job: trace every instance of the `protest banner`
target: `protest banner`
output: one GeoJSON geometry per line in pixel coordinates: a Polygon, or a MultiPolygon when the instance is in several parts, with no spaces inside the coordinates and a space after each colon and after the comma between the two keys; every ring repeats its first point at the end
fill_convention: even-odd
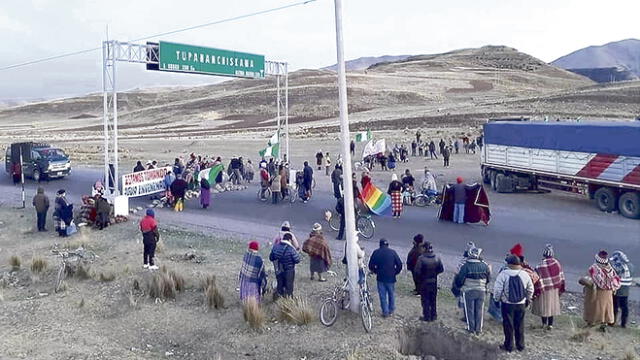
{"type": "Polygon", "coordinates": [[[167,173],[173,169],[170,167],[163,167],[155,169],[147,170],[128,174],[122,176],[122,185],[123,189],[122,194],[130,198],[152,194],[166,190],[164,179],[167,173]]]}

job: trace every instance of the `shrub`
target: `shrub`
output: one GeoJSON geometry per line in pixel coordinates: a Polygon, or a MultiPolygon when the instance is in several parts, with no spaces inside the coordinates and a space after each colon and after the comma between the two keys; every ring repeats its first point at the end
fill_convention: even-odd
{"type": "Polygon", "coordinates": [[[591,331],[588,329],[584,329],[584,330],[574,333],[569,339],[572,341],[581,343],[585,343],[591,335],[591,331]]]}
{"type": "Polygon", "coordinates": [[[40,257],[36,257],[32,259],[31,267],[31,271],[35,274],[41,273],[42,272],[47,268],[48,264],[48,262],[44,259],[40,257]]]}
{"type": "Polygon", "coordinates": [[[71,273],[77,278],[81,280],[85,280],[91,278],[91,276],[88,269],[82,264],[78,264],[74,271],[72,271],[70,267],[67,267],[67,272],[71,273]]]}
{"type": "Polygon", "coordinates": [[[21,265],[21,258],[18,256],[14,255],[10,257],[9,263],[12,268],[13,271],[16,271],[20,269],[21,265]]]}
{"type": "Polygon", "coordinates": [[[278,299],[277,303],[279,311],[280,319],[297,325],[306,325],[313,321],[314,316],[314,312],[306,299],[301,297],[286,297],[278,299]]]}
{"type": "Polygon", "coordinates": [[[243,313],[244,319],[248,322],[250,327],[254,329],[262,329],[265,323],[266,316],[263,310],[255,297],[250,297],[243,302],[243,313]]]}
{"type": "Polygon", "coordinates": [[[214,308],[219,309],[224,308],[225,299],[218,287],[216,283],[216,279],[215,275],[209,275],[203,280],[202,285],[205,294],[205,298],[208,309],[214,308]]]}
{"type": "Polygon", "coordinates": [[[174,280],[166,273],[162,272],[155,272],[149,281],[147,285],[147,292],[150,298],[155,299],[174,299],[176,295],[175,284],[174,280]]]}
{"type": "Polygon", "coordinates": [[[99,276],[99,280],[102,282],[110,282],[114,280],[115,280],[116,276],[115,273],[111,272],[100,272],[99,276]]]}
{"type": "Polygon", "coordinates": [[[174,281],[176,291],[180,292],[184,291],[185,287],[185,280],[183,276],[179,274],[174,271],[169,271],[168,274],[170,278],[174,281]]]}

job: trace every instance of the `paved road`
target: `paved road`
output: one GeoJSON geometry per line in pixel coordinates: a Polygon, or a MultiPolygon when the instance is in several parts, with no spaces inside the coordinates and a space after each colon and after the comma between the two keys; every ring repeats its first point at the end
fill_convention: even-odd
{"type": "MultiPolygon", "coordinates": [[[[377,246],[377,239],[384,237],[390,240],[392,247],[398,247],[404,252],[410,246],[413,235],[419,232],[434,243],[436,250],[443,254],[449,264],[453,265],[468,241],[473,241],[484,249],[485,257],[497,265],[512,246],[518,242],[523,244],[527,258],[533,263],[537,262],[545,244],[552,243],[567,272],[570,288],[577,290],[576,280],[593,261],[594,254],[602,248],[609,250],[622,249],[640,265],[640,221],[627,219],[615,214],[607,214],[597,211],[589,201],[571,195],[557,194],[504,194],[490,193],[492,220],[490,226],[476,225],[460,225],[436,220],[437,209],[408,207],[400,220],[375,217],[376,227],[375,240],[365,242],[369,251],[377,246]]],[[[289,220],[301,238],[315,221],[323,223],[323,210],[334,207],[335,202],[331,194],[328,177],[320,174],[314,198],[307,204],[298,203],[294,204],[282,203],[276,206],[258,201],[256,195],[257,185],[250,185],[248,190],[214,195],[212,207],[206,210],[200,209],[195,199],[188,203],[183,214],[161,209],[158,216],[161,222],[200,228],[207,231],[239,234],[243,237],[266,239],[272,237],[283,220],[289,220]]],[[[73,202],[78,203],[81,194],[88,193],[92,183],[100,177],[100,169],[79,168],[69,178],[41,183],[52,197],[58,188],[66,188],[73,202]]],[[[20,197],[19,187],[14,187],[8,177],[0,176],[0,200],[6,205],[18,206],[20,197]]],[[[37,184],[27,181],[27,200],[33,196],[37,184]]],[[[143,205],[147,202],[144,198],[132,201],[132,206],[143,205]]],[[[640,288],[634,288],[633,298],[640,299],[640,288]]],[[[342,247],[333,239],[334,247],[342,247]]],[[[329,238],[336,235],[329,230],[329,238]]]]}

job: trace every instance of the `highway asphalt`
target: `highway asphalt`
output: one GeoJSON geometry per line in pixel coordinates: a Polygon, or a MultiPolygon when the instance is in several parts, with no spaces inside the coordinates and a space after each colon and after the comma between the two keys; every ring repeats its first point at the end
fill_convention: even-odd
{"type": "MultiPolygon", "coordinates": [[[[374,217],[376,228],[374,239],[361,241],[370,253],[377,245],[378,239],[384,237],[405,256],[415,234],[421,233],[434,244],[435,250],[442,255],[446,266],[454,266],[469,240],[482,248],[486,259],[498,266],[511,247],[518,242],[522,244],[528,261],[533,264],[539,261],[545,244],[551,243],[567,274],[569,289],[578,290],[577,280],[593,262],[595,253],[603,248],[611,252],[618,249],[625,251],[640,268],[640,221],[625,218],[617,214],[607,214],[596,210],[591,202],[576,196],[556,193],[542,194],[500,194],[489,192],[492,217],[490,225],[462,225],[437,221],[437,207],[420,208],[407,206],[401,218],[374,217]]],[[[275,205],[257,200],[257,184],[250,184],[246,190],[215,194],[212,198],[212,206],[206,210],[199,208],[197,200],[188,201],[184,212],[176,213],[168,209],[157,209],[159,222],[246,239],[255,238],[266,241],[275,235],[283,220],[290,221],[298,238],[304,238],[315,221],[323,224],[333,247],[339,250],[342,246],[324,220],[323,211],[335,206],[328,177],[318,174],[314,196],[307,204],[286,202],[275,205]]],[[[57,190],[64,187],[73,203],[80,204],[80,195],[90,193],[91,185],[101,176],[100,169],[76,167],[70,177],[41,183],[53,201],[57,190]]],[[[21,206],[20,187],[12,184],[9,176],[1,176],[0,181],[0,203],[4,206],[21,206]]],[[[28,206],[38,184],[27,179],[26,188],[28,206]]],[[[130,207],[145,206],[150,202],[147,196],[131,200],[130,207]]],[[[640,288],[636,287],[631,296],[640,300],[640,288]]],[[[377,185],[386,189],[387,184],[376,180],[377,185]]]]}

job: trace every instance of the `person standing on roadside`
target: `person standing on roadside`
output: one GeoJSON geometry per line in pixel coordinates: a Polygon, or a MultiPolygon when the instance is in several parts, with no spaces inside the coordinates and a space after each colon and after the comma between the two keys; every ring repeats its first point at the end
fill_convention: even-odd
{"type": "Polygon", "coordinates": [[[350,145],[350,150],[351,156],[354,156],[355,152],[356,145],[354,140],[351,140],[350,145]]]}
{"type": "Polygon", "coordinates": [[[467,259],[454,279],[454,287],[460,289],[464,308],[465,317],[467,324],[467,330],[476,335],[480,335],[482,331],[483,321],[483,314],[485,295],[490,279],[490,267],[480,257],[483,250],[474,246],[467,251],[467,259]]]}
{"type": "Polygon", "coordinates": [[[259,243],[256,241],[251,241],[248,246],[248,250],[243,257],[243,261],[239,276],[239,281],[240,297],[241,301],[245,301],[252,297],[255,298],[258,303],[260,303],[262,299],[262,291],[263,285],[267,280],[267,275],[265,269],[263,260],[259,253],[259,243]]]}
{"type": "Polygon", "coordinates": [[[278,244],[274,245],[268,259],[273,262],[276,275],[277,285],[276,296],[289,297],[293,296],[295,276],[295,267],[300,261],[300,255],[291,243],[292,237],[290,233],[286,233],[278,244]]]}
{"type": "Polygon", "coordinates": [[[137,161],[136,165],[133,170],[134,174],[136,172],[140,172],[145,170],[145,168],[142,164],[141,161],[137,161]]]}
{"type": "Polygon", "coordinates": [[[565,291],[565,276],[561,264],[554,256],[554,250],[551,244],[547,244],[543,252],[543,261],[534,269],[539,276],[539,281],[534,284],[534,298],[532,306],[532,313],[541,317],[543,329],[548,330],[552,330],[554,321],[554,316],[560,315],[561,309],[560,297],[565,291]]]}
{"type": "Polygon", "coordinates": [[[336,199],[339,199],[342,195],[342,168],[339,164],[335,164],[335,168],[331,174],[331,179],[333,187],[333,194],[336,199]]]}
{"type": "Polygon", "coordinates": [[[312,194],[313,176],[313,170],[312,168],[307,161],[304,162],[303,175],[303,180],[304,192],[303,203],[307,203],[307,202],[310,198],[312,194]]]}
{"type": "Polygon", "coordinates": [[[147,268],[151,270],[157,270],[158,266],[154,262],[156,245],[160,238],[157,222],[155,218],[155,213],[153,209],[146,209],[146,216],[141,220],[139,225],[143,238],[143,268],[147,268]]]}
{"type": "Polygon", "coordinates": [[[626,328],[629,314],[628,302],[629,290],[633,282],[633,271],[634,269],[626,254],[618,250],[613,253],[610,259],[611,265],[620,278],[620,288],[615,292],[613,297],[614,311],[614,324],[617,319],[619,311],[621,313],[620,322],[622,328],[626,328]]]}
{"type": "Polygon", "coordinates": [[[46,222],[47,213],[50,206],[49,198],[45,195],[43,187],[38,187],[37,192],[32,201],[32,203],[36,211],[37,219],[37,230],[40,232],[47,231],[45,226],[46,222]]]}
{"type": "Polygon", "coordinates": [[[415,137],[416,135],[416,142],[419,143],[420,143],[421,135],[421,133],[419,129],[416,132],[415,137]]]}
{"type": "Polygon", "coordinates": [[[508,352],[513,352],[514,340],[515,336],[515,346],[518,351],[524,351],[525,347],[524,320],[526,309],[532,298],[534,291],[534,287],[530,277],[521,267],[520,259],[515,255],[510,254],[506,257],[507,268],[500,273],[495,281],[493,294],[494,300],[501,302],[501,310],[503,321],[504,342],[499,348],[508,352]]]}
{"type": "Polygon", "coordinates": [[[411,144],[411,156],[415,157],[416,155],[416,150],[418,145],[417,142],[413,141],[411,144]]]}
{"type": "Polygon", "coordinates": [[[584,317],[585,322],[590,325],[599,325],[601,331],[606,332],[607,325],[611,325],[615,323],[613,296],[620,288],[620,277],[610,264],[607,251],[601,250],[595,256],[595,263],[588,268],[588,275],[592,285],[590,290],[591,292],[590,296],[585,296],[584,317]]]}
{"type": "Polygon", "coordinates": [[[174,210],[179,212],[183,211],[186,192],[188,187],[188,183],[183,179],[182,175],[177,175],[175,180],[173,182],[170,187],[171,192],[174,198],[175,203],[174,210]]]}
{"type": "Polygon", "coordinates": [[[321,275],[328,271],[332,264],[332,258],[330,248],[322,232],[322,227],[319,223],[315,223],[310,234],[308,239],[303,244],[303,251],[309,255],[310,259],[310,278],[313,282],[315,273],[318,273],[318,281],[323,282],[328,281],[321,275]]]}
{"type": "Polygon", "coordinates": [[[387,317],[393,315],[395,308],[395,290],[396,276],[402,271],[402,262],[396,252],[389,248],[389,244],[387,240],[383,238],[379,242],[379,248],[374,251],[371,256],[368,267],[371,272],[377,274],[377,285],[381,308],[383,317],[387,317]]]}
{"type": "Polygon", "coordinates": [[[439,153],[442,154],[443,154],[446,144],[444,140],[441,137],[441,139],[438,145],[439,145],[439,153]]]}
{"type": "Polygon", "coordinates": [[[460,224],[464,224],[465,209],[467,198],[466,190],[468,186],[464,184],[464,179],[461,177],[457,177],[456,182],[453,186],[454,194],[454,209],[453,222],[460,224]]]}
{"type": "Polygon", "coordinates": [[[437,279],[438,275],[444,272],[444,268],[440,258],[435,255],[431,242],[427,241],[422,244],[424,252],[419,258],[415,266],[415,272],[420,284],[419,286],[420,290],[421,302],[423,315],[421,320],[429,322],[437,320],[437,294],[438,290],[437,279]]]}
{"type": "Polygon", "coordinates": [[[404,187],[402,183],[398,179],[397,175],[394,173],[392,176],[392,180],[389,185],[387,193],[390,195],[392,204],[392,213],[393,217],[399,219],[403,209],[402,194],[404,187]]]}
{"type": "Polygon", "coordinates": [[[443,164],[444,168],[448,168],[450,165],[450,159],[451,151],[449,147],[444,147],[442,151],[443,160],[443,164]]]}
{"type": "Polygon", "coordinates": [[[325,173],[326,176],[329,176],[330,174],[331,160],[329,152],[328,151],[325,155],[324,159],[325,173]]]}
{"type": "Polygon", "coordinates": [[[438,159],[438,157],[436,153],[436,146],[433,140],[429,143],[428,149],[429,147],[429,151],[430,159],[438,159]]]}
{"type": "Polygon", "coordinates": [[[407,258],[406,266],[408,271],[412,272],[412,278],[414,283],[414,287],[413,294],[416,295],[420,294],[420,284],[415,269],[418,259],[422,253],[422,243],[424,238],[422,234],[418,234],[413,237],[413,246],[409,252],[407,258]]]}
{"type": "Polygon", "coordinates": [[[316,156],[316,161],[317,169],[320,170],[321,170],[323,164],[323,160],[324,156],[322,150],[320,150],[316,153],[315,158],[316,156]]]}

